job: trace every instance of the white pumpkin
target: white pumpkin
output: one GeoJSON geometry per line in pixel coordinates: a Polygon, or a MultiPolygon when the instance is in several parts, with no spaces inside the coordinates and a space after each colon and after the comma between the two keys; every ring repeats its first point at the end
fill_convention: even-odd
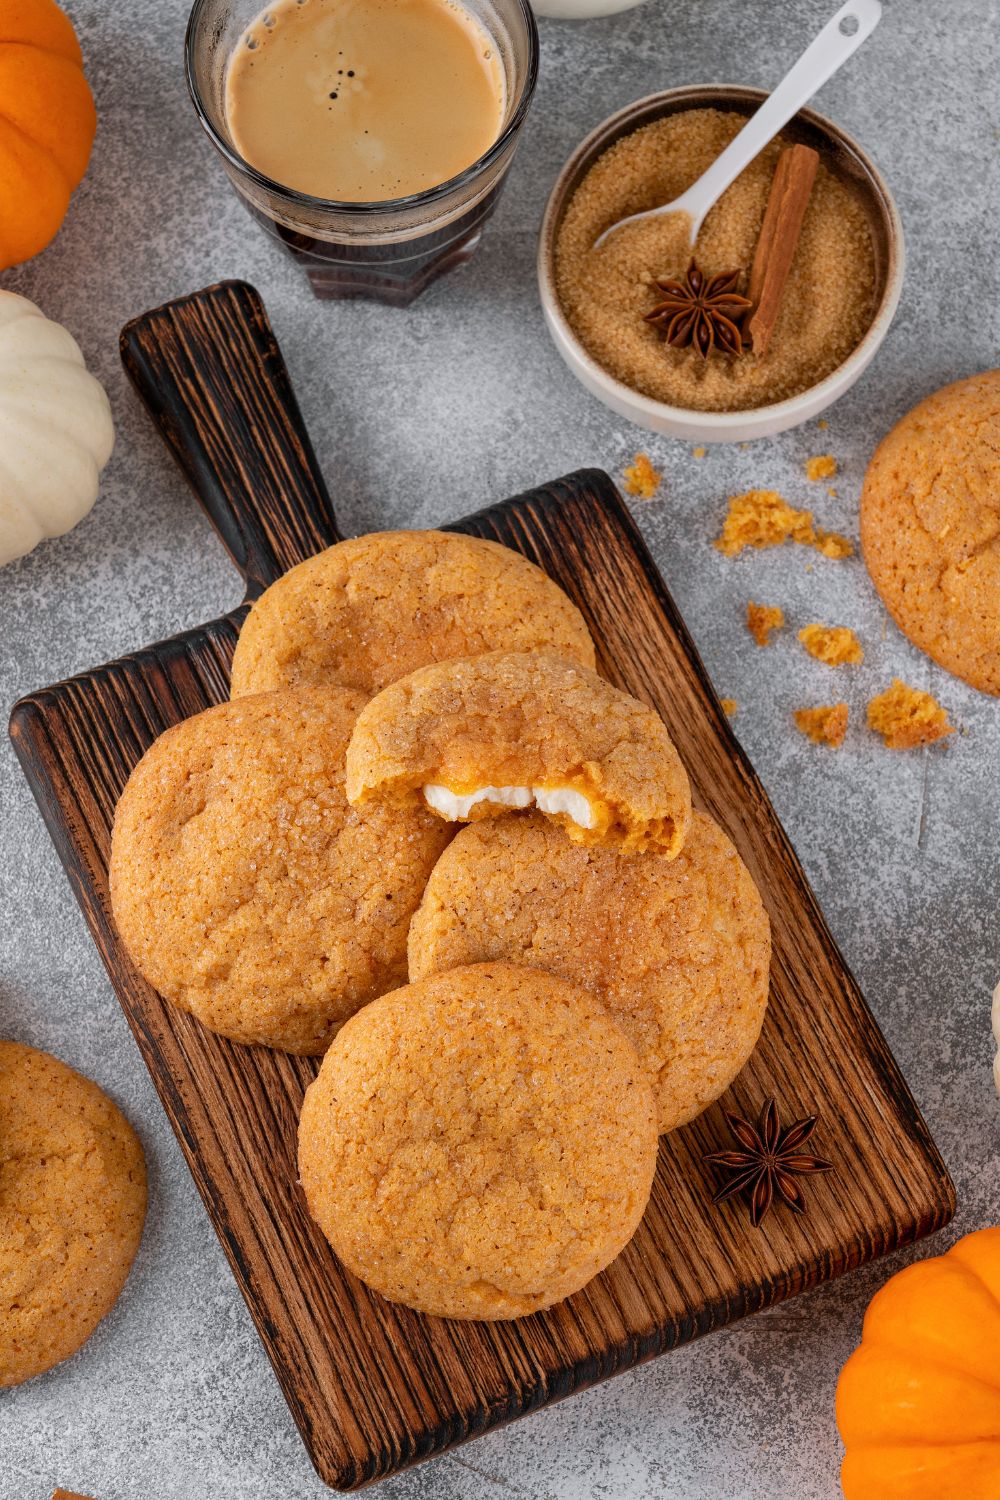
{"type": "Polygon", "coordinates": [[[91,510],[98,492],[100,472],[110,456],[115,438],[109,402],[101,383],[87,371],[79,346],[64,327],[46,318],[34,303],[16,294],[0,290],[0,567],[32,550],[43,538],[61,535],[77,524],[91,510]]]}

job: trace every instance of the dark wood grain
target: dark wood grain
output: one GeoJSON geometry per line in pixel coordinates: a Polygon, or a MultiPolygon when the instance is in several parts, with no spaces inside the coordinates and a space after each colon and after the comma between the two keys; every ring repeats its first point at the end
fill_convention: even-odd
{"type": "MultiPolygon", "coordinates": [[[[775,934],[771,1001],[760,1045],[726,1098],[693,1123],[663,1139],[651,1203],[636,1237],[616,1262],[584,1291],[547,1313],[504,1324],[453,1323],[419,1316],[382,1300],[344,1270],[308,1218],[296,1181],[295,1130],[300,1101],[317,1064],[227,1043],[161,1000],[136,974],[117,941],[108,905],[107,860],[114,804],[138,756],[167,725],[224,698],[241,611],[24,699],[12,715],[13,742],[316,1468],[332,1486],[355,1488],[809,1287],[941,1227],[954,1212],[953,1186],[891,1054],[838,950],[764,791],[731,731],[684,625],[612,483],[600,471],[583,471],[457,522],[456,529],[502,541],[537,561],[578,603],[599,643],[601,670],[660,711],[688,766],[697,800],[727,829],[762,890],[775,934]],[[807,1183],[809,1210],[801,1219],[779,1209],[755,1232],[740,1201],[712,1208],[713,1180],[701,1156],[726,1144],[722,1106],[753,1113],[767,1094],[777,1095],[785,1118],[822,1112],[817,1149],[836,1158],[837,1172],[807,1183]]],[[[223,285],[147,316],[125,330],[125,361],[158,412],[162,429],[247,573],[249,590],[333,538],[334,521],[258,299],[250,289],[223,285]],[[233,410],[238,411],[236,458],[225,439],[233,410]]]]}
{"type": "Polygon", "coordinates": [[[123,328],[120,343],[123,364],[162,435],[247,583],[247,599],[252,599],[297,561],[339,540],[333,509],[278,346],[258,293],[244,282],[227,282],[151,311],[123,328]]]}

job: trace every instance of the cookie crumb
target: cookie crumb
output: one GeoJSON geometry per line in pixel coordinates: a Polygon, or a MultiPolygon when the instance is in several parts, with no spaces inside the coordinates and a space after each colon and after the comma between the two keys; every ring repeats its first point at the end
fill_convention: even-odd
{"type": "Polygon", "coordinates": [[[814,527],[812,511],[795,509],[775,490],[752,490],[743,494],[729,497],[729,509],[720,535],[713,544],[726,556],[736,556],[746,547],[761,549],[779,545],[789,540],[816,547],[825,556],[836,559],[844,558],[853,554],[854,546],[850,539],[838,533],[814,527]]]}
{"type": "Polygon", "coordinates": [[[632,464],[623,470],[626,491],[631,495],[647,500],[654,498],[662,479],[662,472],[654,468],[647,454],[641,452],[636,454],[632,464]]]}
{"type": "Polygon", "coordinates": [[[783,627],[785,623],[784,611],[778,606],[771,606],[759,604],[751,600],[747,603],[746,619],[747,627],[759,647],[767,647],[770,643],[770,633],[783,627]]]}
{"type": "Polygon", "coordinates": [[[722,532],[714,544],[725,556],[736,556],[746,547],[760,549],[780,545],[790,539],[805,543],[813,542],[815,535],[810,512],[793,508],[778,492],[766,490],[753,490],[729,498],[729,508],[722,532]]]}
{"type": "Polygon", "coordinates": [[[705,457],[707,453],[707,448],[703,446],[697,446],[692,449],[692,456],[697,459],[700,459],[705,457]]]}
{"type": "Polygon", "coordinates": [[[833,487],[827,487],[827,493],[831,498],[836,499],[838,498],[838,491],[833,487]]]}
{"type": "Polygon", "coordinates": [[[929,693],[911,687],[895,677],[891,687],[870,701],[867,710],[867,719],[869,728],[883,735],[886,747],[892,749],[907,749],[933,743],[954,732],[946,711],[929,693]]]}
{"type": "Polygon", "coordinates": [[[811,481],[818,481],[831,478],[837,473],[838,466],[835,458],[831,454],[815,455],[807,459],[805,467],[807,479],[811,481]]]}
{"type": "Polygon", "coordinates": [[[850,538],[836,532],[828,532],[820,528],[816,532],[813,544],[825,557],[838,560],[852,556],[855,550],[854,545],[850,538]]]}
{"type": "Polygon", "coordinates": [[[733,698],[729,697],[725,697],[720,700],[722,709],[728,718],[734,717],[738,710],[738,702],[733,698]]]}
{"type": "Polygon", "coordinates": [[[806,625],[798,633],[798,639],[812,657],[830,666],[856,665],[864,661],[864,651],[853,630],[845,626],[828,627],[817,623],[806,625]]]}
{"type": "Polygon", "coordinates": [[[847,731],[849,711],[847,703],[842,702],[837,704],[798,709],[794,711],[794,721],[798,729],[815,743],[828,745],[838,749],[843,743],[847,731]]]}
{"type": "Polygon", "coordinates": [[[829,424],[827,420],[823,418],[820,418],[817,423],[818,428],[822,430],[828,429],[829,424]]]}

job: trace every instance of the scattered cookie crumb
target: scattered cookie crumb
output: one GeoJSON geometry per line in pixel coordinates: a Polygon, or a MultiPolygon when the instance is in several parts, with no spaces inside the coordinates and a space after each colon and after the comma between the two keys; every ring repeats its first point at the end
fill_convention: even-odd
{"type": "Polygon", "coordinates": [[[822,430],[828,429],[829,424],[827,420],[823,418],[820,418],[817,423],[818,428],[822,430]]]}
{"type": "Polygon", "coordinates": [[[653,498],[659,488],[662,478],[662,473],[654,468],[648,455],[644,453],[637,453],[633,462],[623,470],[626,491],[631,495],[648,500],[653,498]]]}
{"type": "Polygon", "coordinates": [[[836,499],[838,498],[838,491],[833,487],[827,487],[827,493],[831,498],[836,499]]]}
{"type": "Polygon", "coordinates": [[[848,537],[836,532],[828,532],[822,529],[817,529],[813,544],[822,554],[833,559],[842,559],[852,556],[855,550],[853,542],[848,537]]]}
{"type": "Polygon", "coordinates": [[[700,459],[705,457],[707,453],[706,447],[702,446],[697,446],[692,449],[692,456],[695,458],[700,459]]]}
{"type": "Polygon", "coordinates": [[[949,723],[947,711],[928,693],[911,687],[896,677],[890,688],[870,701],[867,710],[868,727],[883,735],[887,749],[907,749],[933,743],[954,732],[954,727],[949,723]]]}
{"type": "Polygon", "coordinates": [[[864,661],[864,651],[854,632],[847,626],[827,627],[817,623],[806,626],[798,632],[798,638],[808,653],[816,659],[830,666],[838,666],[847,664],[856,665],[864,661]]]}
{"type": "Polygon", "coordinates": [[[837,472],[838,467],[836,459],[830,454],[812,456],[807,460],[805,466],[807,479],[811,481],[818,481],[832,478],[837,472]]]}
{"type": "Polygon", "coordinates": [[[805,543],[811,542],[815,535],[810,512],[795,509],[775,491],[752,490],[729,498],[729,508],[722,532],[715,542],[716,547],[727,556],[737,556],[745,547],[762,548],[779,545],[790,539],[805,543]]]}
{"type": "Polygon", "coordinates": [[[722,532],[714,544],[725,556],[736,556],[746,547],[760,549],[780,545],[788,540],[814,546],[827,557],[844,558],[853,554],[853,543],[845,536],[815,528],[811,511],[794,509],[777,491],[754,490],[729,498],[729,508],[722,532]]]}
{"type": "Polygon", "coordinates": [[[771,632],[782,628],[786,622],[782,607],[763,605],[750,600],[747,605],[746,618],[747,627],[759,647],[769,646],[771,632]]]}
{"type": "Polygon", "coordinates": [[[798,729],[815,743],[828,745],[838,749],[843,743],[847,731],[849,711],[847,703],[842,702],[837,704],[798,709],[794,711],[794,721],[798,729]]]}
{"type": "Polygon", "coordinates": [[[738,701],[730,697],[725,697],[720,700],[722,708],[727,717],[731,718],[735,716],[738,710],[738,701]]]}

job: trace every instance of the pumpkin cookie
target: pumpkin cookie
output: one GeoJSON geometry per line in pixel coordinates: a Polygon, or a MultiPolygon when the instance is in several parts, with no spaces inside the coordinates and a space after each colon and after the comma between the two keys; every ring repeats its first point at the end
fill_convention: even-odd
{"type": "Polygon", "coordinates": [[[345,1019],[369,1000],[406,979],[406,927],[449,831],[426,809],[349,808],[344,793],[344,755],[364,695],[344,688],[313,689],[259,695],[207,710],[165,732],[133,771],[115,814],[110,871],[113,912],[125,946],[144,977],[170,1001],[195,1015],[211,1029],[240,1042],[264,1044],[300,1054],[321,1054],[345,1019]]]}
{"type": "Polygon", "coordinates": [[[861,501],[861,534],[864,559],[878,591],[901,631],[940,664],[981,691],[1000,696],[1000,370],[992,370],[942,388],[914,407],[881,442],[867,469],[861,501]]]}
{"type": "Polygon", "coordinates": [[[382,691],[360,714],[347,755],[347,795],[351,804],[417,805],[423,800],[446,820],[468,821],[534,805],[558,821],[574,841],[658,850],[672,858],[682,846],[691,811],[687,775],[660,719],[647,705],[616,689],[589,670],[548,654],[496,654],[426,668],[382,691]]]}
{"type": "Polygon", "coordinates": [[[370,697],[393,681],[431,663],[498,650],[550,649],[593,668],[594,646],[582,616],[561,589],[540,568],[507,547],[483,539],[436,531],[398,531],[372,534],[344,541],[288,571],[256,601],[242,628],[232,664],[232,698],[281,687],[329,682],[356,688],[370,697]]]}
{"type": "Polygon", "coordinates": [[[547,974],[502,963],[456,969],[398,990],[367,1006],[342,1029],[305,1097],[299,1132],[299,1169],[310,1211],[345,1265],[384,1296],[426,1313],[449,1318],[508,1319],[541,1310],[579,1290],[624,1249],[642,1217],[651,1189],[658,1146],[654,1101],[635,1051],[598,1001],[576,986],[547,974]]]}
{"type": "Polygon", "coordinates": [[[16,1385],[51,1368],[80,1348],[118,1299],[140,1242],[146,1210],[146,1174],[142,1148],[131,1126],[98,1086],[47,1054],[11,1041],[0,1041],[0,1387],[16,1385]]]}
{"type": "Polygon", "coordinates": [[[695,810],[683,850],[671,863],[655,855],[638,858],[606,848],[581,848],[536,814],[464,828],[438,861],[409,932],[410,981],[459,964],[505,960],[541,967],[587,988],[606,1005],[636,1047],[655,1091],[660,1131],[670,1130],[694,1117],[725,1090],[743,1066],[757,1041],[767,1003],[770,948],[769,923],[753,881],[729,840],[709,817],[695,810]]]}

